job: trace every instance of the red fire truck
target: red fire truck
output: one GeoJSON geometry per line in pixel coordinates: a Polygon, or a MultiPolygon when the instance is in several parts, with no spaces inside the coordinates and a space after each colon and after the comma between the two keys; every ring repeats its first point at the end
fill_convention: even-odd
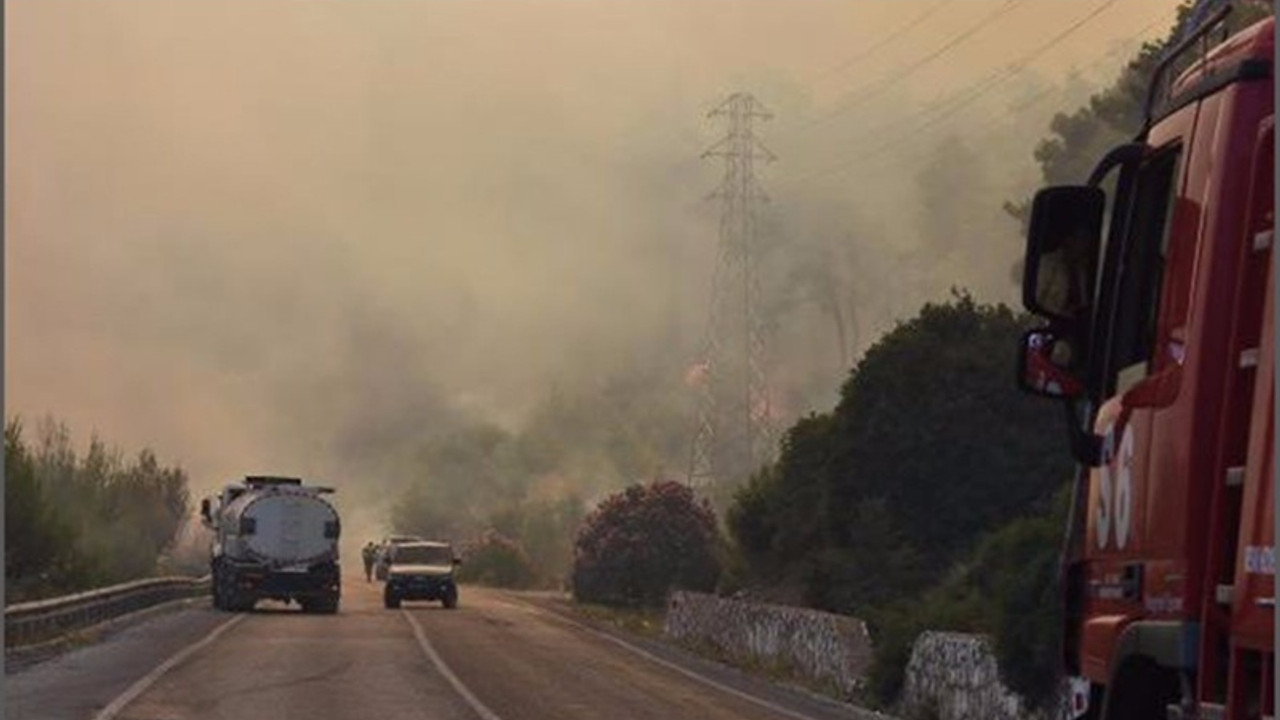
{"type": "Polygon", "coordinates": [[[1275,699],[1274,634],[1274,277],[1272,269],[1274,210],[1274,20],[1266,19],[1226,38],[1227,6],[1169,51],[1152,77],[1143,129],[1135,140],[1105,155],[1085,185],[1047,188],[1035,197],[1029,229],[1023,292],[1024,305],[1047,323],[1023,336],[1018,377],[1023,390],[1065,401],[1072,454],[1079,463],[1063,561],[1065,611],[1064,656],[1071,683],[1073,716],[1105,720],[1274,717],[1275,699]]]}

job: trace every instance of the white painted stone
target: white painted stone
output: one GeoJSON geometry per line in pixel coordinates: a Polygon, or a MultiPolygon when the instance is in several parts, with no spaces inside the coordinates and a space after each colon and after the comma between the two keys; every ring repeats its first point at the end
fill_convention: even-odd
{"type": "MultiPolygon", "coordinates": [[[[670,599],[663,632],[672,639],[711,645],[732,658],[788,667],[810,679],[830,682],[848,698],[853,698],[861,687],[871,660],[871,644],[864,622],[855,618],[801,608],[744,601],[691,592],[674,592],[670,599]]],[[[1062,720],[1067,717],[1065,698],[1054,710],[1034,713],[1025,710],[1021,698],[1003,686],[988,637],[954,632],[926,631],[916,640],[906,671],[904,688],[897,712],[903,718],[927,718],[931,720],[1062,720]]]]}
{"type": "Polygon", "coordinates": [[[832,682],[846,697],[852,697],[860,686],[871,657],[870,640],[863,622],[855,618],[807,609],[736,600],[698,593],[678,591],[671,595],[664,630],[667,636],[678,640],[709,644],[736,659],[786,666],[813,680],[832,682]]]}
{"type": "Polygon", "coordinates": [[[1001,683],[996,660],[987,637],[962,633],[926,631],[916,639],[906,671],[904,687],[900,704],[900,712],[905,718],[928,717],[943,720],[1056,720],[1066,716],[1066,705],[1036,713],[1025,710],[1021,698],[1010,691],[1001,683]]]}

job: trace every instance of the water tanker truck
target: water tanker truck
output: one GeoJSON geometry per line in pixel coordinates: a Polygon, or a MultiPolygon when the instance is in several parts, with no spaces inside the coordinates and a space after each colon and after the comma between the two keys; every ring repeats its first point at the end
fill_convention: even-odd
{"type": "Polygon", "coordinates": [[[215,608],[233,612],[251,610],[259,600],[270,599],[288,603],[297,602],[304,612],[333,613],[338,609],[340,594],[339,537],[341,524],[336,510],[323,496],[334,491],[330,488],[303,485],[301,479],[250,475],[244,481],[227,485],[218,494],[201,501],[201,521],[214,532],[211,553],[212,598],[215,608]]]}

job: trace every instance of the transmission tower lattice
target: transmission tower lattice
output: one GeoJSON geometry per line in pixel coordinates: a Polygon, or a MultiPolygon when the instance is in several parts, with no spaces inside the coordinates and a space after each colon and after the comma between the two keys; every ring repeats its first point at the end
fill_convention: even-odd
{"type": "Polygon", "coordinates": [[[691,451],[688,478],[689,485],[743,478],[772,456],[774,446],[766,361],[766,331],[761,319],[757,207],[768,200],[753,172],[757,161],[772,162],[777,158],[755,137],[754,121],[773,117],[751,94],[733,93],[707,116],[727,118],[728,133],[703,153],[702,158],[722,158],[725,167],[722,181],[709,198],[721,202],[717,259],[712,281],[708,323],[697,374],[700,395],[696,430],[691,451]]]}

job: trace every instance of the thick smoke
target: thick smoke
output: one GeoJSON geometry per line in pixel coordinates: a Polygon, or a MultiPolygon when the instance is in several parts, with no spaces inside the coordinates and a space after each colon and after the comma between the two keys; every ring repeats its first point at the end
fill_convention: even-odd
{"type": "Polygon", "coordinates": [[[1007,268],[1018,249],[1018,227],[999,208],[1027,193],[1038,179],[1031,152],[1053,112],[1075,106],[1123,60],[1093,65],[1136,28],[1171,9],[1157,0],[1119,4],[1110,17],[934,131],[921,132],[889,157],[856,160],[886,142],[879,129],[910,128],[914,114],[1014,57],[1079,13],[1074,4],[1042,1],[989,36],[847,113],[815,123],[870,83],[897,72],[995,3],[960,3],[917,33],[842,71],[824,73],[918,10],[919,3],[816,4],[659,2],[627,7],[547,0],[539,3],[21,4],[8,8],[6,388],[10,413],[55,414],[85,436],[93,430],[125,447],[150,446],[190,470],[197,496],[245,472],[300,473],[338,487],[350,537],[372,537],[385,529],[386,500],[406,479],[422,441],[478,421],[515,431],[556,386],[583,392],[619,372],[682,372],[695,359],[706,317],[718,208],[702,199],[719,182],[719,168],[697,156],[724,131],[703,115],[729,91],[749,89],[776,114],[759,132],[781,159],[760,173],[773,199],[762,218],[769,245],[768,307],[776,328],[773,375],[789,417],[828,406],[848,367],[879,333],[955,284],[994,301],[1013,299],[1007,268]],[[1047,91],[1054,99],[1014,112],[1021,102],[1047,91]],[[842,170],[811,180],[803,176],[842,161],[842,170]]]}

